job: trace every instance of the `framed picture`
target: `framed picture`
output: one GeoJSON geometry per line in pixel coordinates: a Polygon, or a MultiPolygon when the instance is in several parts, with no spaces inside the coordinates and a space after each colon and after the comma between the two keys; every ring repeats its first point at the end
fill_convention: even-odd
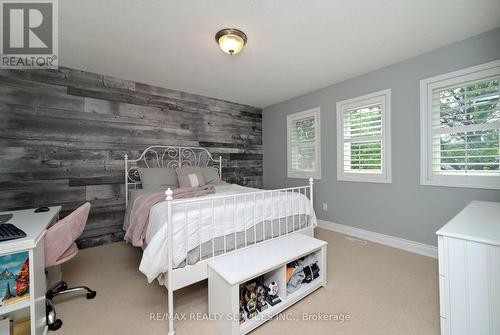
{"type": "Polygon", "coordinates": [[[29,274],[29,252],[21,252],[8,255],[0,256],[0,306],[7,305],[29,298],[29,283],[30,279],[29,274]]]}

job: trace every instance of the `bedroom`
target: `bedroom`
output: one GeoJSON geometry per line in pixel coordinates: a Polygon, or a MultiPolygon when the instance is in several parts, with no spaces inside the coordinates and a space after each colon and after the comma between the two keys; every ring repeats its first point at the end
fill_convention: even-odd
{"type": "Polygon", "coordinates": [[[387,1],[217,1],[45,0],[36,2],[1,0],[0,120],[0,220],[17,228],[0,242],[0,334],[192,334],[282,334],[500,334],[500,252],[500,1],[387,1]]]}

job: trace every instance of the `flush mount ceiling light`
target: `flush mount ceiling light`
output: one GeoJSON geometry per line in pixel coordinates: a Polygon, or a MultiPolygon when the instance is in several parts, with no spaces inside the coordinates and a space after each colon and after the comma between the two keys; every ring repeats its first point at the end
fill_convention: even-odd
{"type": "Polygon", "coordinates": [[[234,55],[240,52],[243,48],[247,41],[247,37],[245,33],[237,29],[231,28],[227,28],[221,30],[216,33],[215,38],[216,42],[218,43],[221,50],[225,53],[230,55],[234,55]]]}

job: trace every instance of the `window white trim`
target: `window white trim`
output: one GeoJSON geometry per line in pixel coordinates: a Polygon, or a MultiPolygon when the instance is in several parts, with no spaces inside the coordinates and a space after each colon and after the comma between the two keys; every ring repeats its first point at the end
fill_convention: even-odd
{"type": "Polygon", "coordinates": [[[482,79],[494,75],[500,74],[500,60],[496,60],[491,62],[428,78],[420,81],[420,154],[421,158],[420,175],[420,181],[421,185],[427,185],[470,188],[493,189],[500,189],[500,177],[496,176],[452,175],[437,175],[432,172],[432,151],[430,147],[432,144],[432,127],[431,122],[432,118],[430,105],[432,102],[432,90],[439,88],[482,79]]]}
{"type": "Polygon", "coordinates": [[[288,178],[308,178],[321,179],[321,132],[320,111],[320,107],[316,107],[305,111],[287,115],[287,174],[288,178]],[[301,171],[292,169],[291,140],[291,127],[292,122],[311,117],[315,117],[315,147],[316,171],[313,172],[309,171],[301,171]]]}
{"type": "Polygon", "coordinates": [[[342,181],[385,183],[392,183],[391,152],[391,89],[384,90],[354,98],[341,101],[336,103],[337,129],[337,180],[342,181]],[[344,171],[344,146],[343,115],[346,110],[370,105],[380,103],[382,106],[381,120],[382,126],[382,133],[381,137],[382,143],[382,173],[369,173],[365,172],[353,173],[344,171]]]}

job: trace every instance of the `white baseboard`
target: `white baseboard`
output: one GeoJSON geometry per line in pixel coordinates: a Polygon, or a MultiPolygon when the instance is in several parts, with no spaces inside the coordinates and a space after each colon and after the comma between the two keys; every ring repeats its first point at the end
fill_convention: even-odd
{"type": "Polygon", "coordinates": [[[400,238],[349,226],[318,219],[318,227],[333,231],[365,240],[385,245],[429,257],[436,258],[438,257],[438,252],[437,247],[421,243],[400,238]]]}

